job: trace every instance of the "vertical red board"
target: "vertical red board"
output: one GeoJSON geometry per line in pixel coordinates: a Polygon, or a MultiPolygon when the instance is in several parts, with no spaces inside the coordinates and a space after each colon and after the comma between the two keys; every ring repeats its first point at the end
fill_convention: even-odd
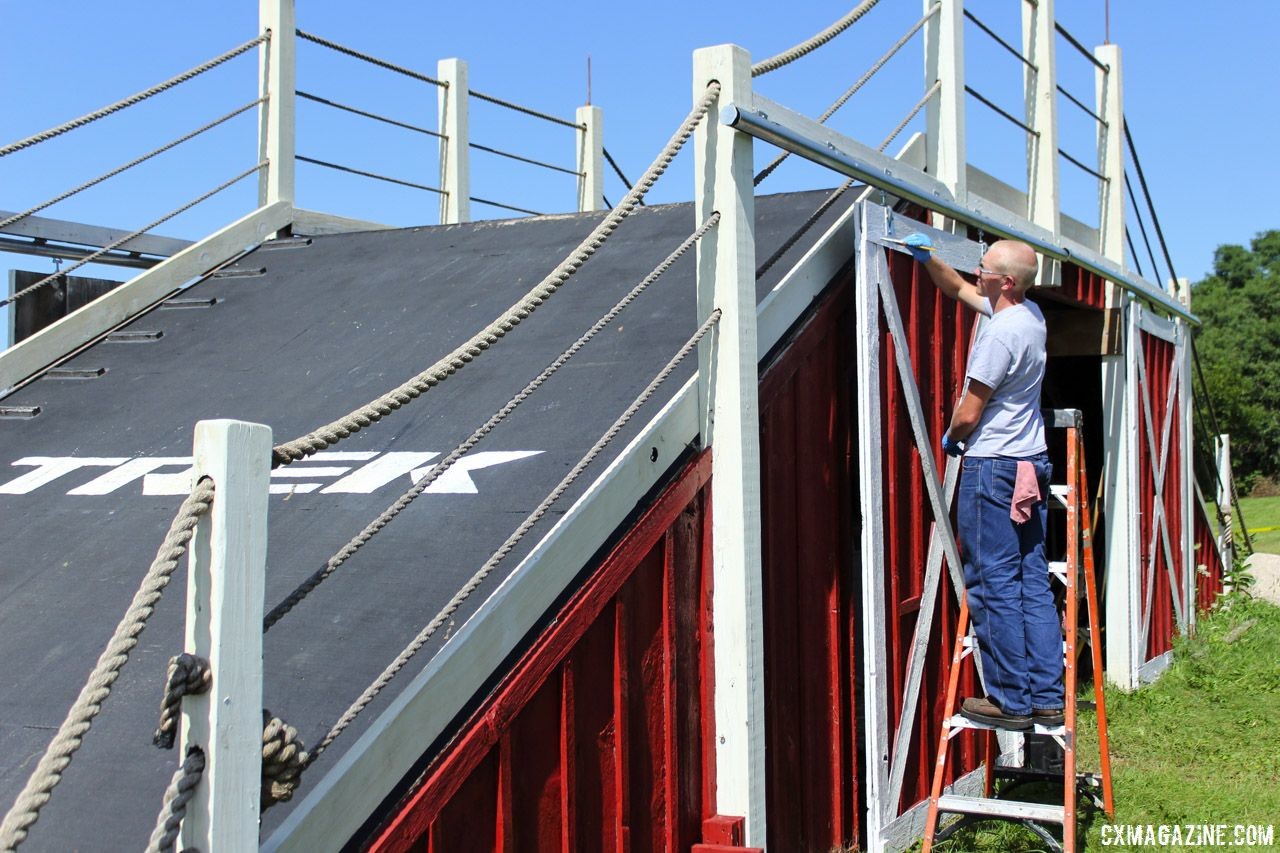
{"type": "Polygon", "coordinates": [[[1222,590],[1224,569],[1215,534],[1206,509],[1200,502],[1196,500],[1193,512],[1194,536],[1194,557],[1196,576],[1197,608],[1203,612],[1213,606],[1222,590]]]}

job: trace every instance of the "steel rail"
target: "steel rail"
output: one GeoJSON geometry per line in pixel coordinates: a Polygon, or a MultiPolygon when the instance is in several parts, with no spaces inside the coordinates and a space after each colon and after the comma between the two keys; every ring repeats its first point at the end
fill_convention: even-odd
{"type": "Polygon", "coordinates": [[[1094,177],[1098,180],[1106,183],[1110,183],[1110,178],[1085,164],[1060,147],[1057,152],[1065,159],[1083,171],[1094,177]]]}
{"type": "Polygon", "coordinates": [[[386,117],[315,95],[298,89],[295,94],[301,98],[347,112],[398,127],[442,139],[448,139],[445,135],[433,130],[386,117]]]}
{"type": "Polygon", "coordinates": [[[995,41],[1028,67],[1035,71],[1039,71],[1038,66],[1030,61],[1020,52],[973,14],[969,8],[963,9],[963,15],[970,20],[995,41]]]}
{"type": "Polygon", "coordinates": [[[535,216],[540,216],[544,214],[537,211],[522,208],[482,198],[471,196],[469,200],[475,202],[503,209],[535,216]]]}
{"type": "Polygon", "coordinates": [[[586,131],[586,125],[569,121],[556,116],[527,107],[490,95],[474,90],[469,90],[468,94],[473,97],[512,110],[580,131],[586,131]]]}
{"type": "Polygon", "coordinates": [[[1065,96],[1069,100],[1090,116],[1104,128],[1109,127],[1109,123],[1102,117],[1064,88],[1060,84],[1056,87],[1058,92],[1065,96]]]}
{"type": "Polygon", "coordinates": [[[357,169],[301,155],[296,155],[295,160],[309,163],[331,169],[407,187],[431,192],[441,195],[446,195],[446,192],[438,188],[390,177],[375,173],[357,169]]]}
{"type": "Polygon", "coordinates": [[[1109,65],[1098,60],[1087,48],[1059,23],[1055,21],[1055,30],[1073,47],[1098,68],[1103,71],[1109,73],[1111,69],[1109,65]]]}
{"type": "Polygon", "coordinates": [[[517,161],[539,166],[548,169],[580,177],[585,177],[585,173],[542,161],[514,154],[477,143],[468,143],[469,147],[473,149],[483,151],[517,161]]]}
{"type": "Polygon", "coordinates": [[[995,112],[1022,129],[1028,134],[1039,138],[1041,134],[999,106],[982,95],[974,89],[966,84],[965,89],[966,92],[995,112]]]}

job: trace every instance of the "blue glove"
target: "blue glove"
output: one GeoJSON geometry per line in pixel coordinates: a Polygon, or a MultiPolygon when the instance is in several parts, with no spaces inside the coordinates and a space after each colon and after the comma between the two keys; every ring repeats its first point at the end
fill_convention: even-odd
{"type": "Polygon", "coordinates": [[[945,454],[949,456],[958,457],[964,453],[964,448],[960,441],[955,440],[947,433],[942,437],[941,446],[945,454]]]}
{"type": "Polygon", "coordinates": [[[920,263],[926,263],[930,258],[935,250],[928,236],[916,231],[903,240],[914,260],[920,263]]]}

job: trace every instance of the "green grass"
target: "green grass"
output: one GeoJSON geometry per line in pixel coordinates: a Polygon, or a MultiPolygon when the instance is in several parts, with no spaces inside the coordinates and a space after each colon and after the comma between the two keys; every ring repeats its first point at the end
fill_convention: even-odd
{"type": "MultiPolygon", "coordinates": [[[[1280,824],[1280,607],[1235,596],[1222,610],[1201,618],[1196,638],[1178,642],[1175,663],[1155,684],[1129,695],[1109,689],[1107,699],[1117,824],[1280,824]],[[1238,627],[1253,620],[1241,635],[1238,627]],[[1228,643],[1234,629],[1239,636],[1228,643]]],[[[1044,849],[1041,841],[1022,826],[990,822],[966,829],[936,849],[980,853],[1018,853],[1044,849]]],[[[1086,850],[1152,850],[1157,848],[1101,845],[1105,814],[1085,807],[1080,827],[1086,850]]],[[[1099,766],[1094,714],[1080,714],[1080,769],[1096,770],[1099,766]]],[[[1061,802],[1060,788],[1046,786],[1035,799],[1061,802]]],[[[1233,847],[1238,850],[1267,848],[1233,847]]]]}
{"type": "Polygon", "coordinates": [[[1250,535],[1255,551],[1265,553],[1280,554],[1280,497],[1241,498],[1241,511],[1250,531],[1250,535]]]}

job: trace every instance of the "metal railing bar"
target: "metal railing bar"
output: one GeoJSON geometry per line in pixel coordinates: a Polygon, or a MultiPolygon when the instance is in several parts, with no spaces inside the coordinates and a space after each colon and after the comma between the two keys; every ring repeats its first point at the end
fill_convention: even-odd
{"type": "Polygon", "coordinates": [[[476,202],[494,207],[536,216],[545,215],[536,211],[509,205],[477,197],[471,196],[470,201],[476,202]]]}
{"type": "Polygon", "coordinates": [[[242,54],[262,43],[268,41],[270,37],[269,31],[215,58],[143,91],[76,119],[0,148],[0,157],[48,140],[129,107],[189,80],[242,54]]]}
{"type": "Polygon", "coordinates": [[[1098,60],[1087,48],[1059,23],[1055,21],[1055,30],[1072,46],[1099,69],[1109,73],[1111,69],[1109,65],[1098,60]]]}
{"type": "Polygon", "coordinates": [[[407,187],[431,192],[440,195],[445,195],[446,192],[438,188],[390,177],[321,160],[300,155],[296,155],[296,160],[309,163],[331,169],[407,187]]]}
{"type": "Polygon", "coordinates": [[[1109,123],[1092,109],[1060,85],[1057,85],[1057,91],[1090,116],[1104,128],[1109,127],[1109,123]]]}
{"type": "Polygon", "coordinates": [[[1159,271],[1137,200],[1126,170],[1124,177],[1125,186],[1134,211],[1134,215],[1138,225],[1151,262],[1153,278],[1159,283],[1159,271]]]}
{"type": "Polygon", "coordinates": [[[296,95],[301,98],[325,105],[340,110],[372,119],[384,123],[434,137],[443,139],[447,137],[431,129],[403,122],[311,94],[301,90],[297,90],[296,95]]]}
{"type": "Polygon", "coordinates": [[[1041,134],[979,93],[970,86],[966,85],[965,91],[983,104],[1012,123],[1023,129],[1025,132],[1038,138],[1041,134]]]}
{"type": "Polygon", "coordinates": [[[300,38],[379,67],[398,73],[405,76],[443,88],[447,88],[449,84],[445,82],[422,73],[390,62],[342,45],[311,33],[298,29],[295,34],[300,38]]]}
{"type": "Polygon", "coordinates": [[[109,171],[57,196],[24,211],[13,215],[0,222],[0,231],[49,207],[50,207],[150,159],[218,126],[267,101],[267,98],[258,98],[215,120],[127,163],[109,171]]]}
{"type": "Polygon", "coordinates": [[[468,143],[470,148],[490,153],[514,160],[543,167],[552,170],[580,177],[585,177],[584,173],[556,165],[514,154],[476,143],[468,143]]]}
{"type": "Polygon", "coordinates": [[[617,176],[627,188],[633,186],[633,183],[628,179],[607,149],[602,147],[602,152],[605,159],[617,176]]]}
{"type": "Polygon", "coordinates": [[[971,9],[965,8],[962,14],[1011,54],[1028,67],[1038,72],[1038,66],[1031,62],[1019,51],[972,13],[971,9]]]}
{"type": "Polygon", "coordinates": [[[470,89],[469,94],[478,99],[560,125],[581,131],[586,131],[585,125],[569,121],[556,116],[527,107],[490,95],[470,89]]]}
{"type": "Polygon", "coordinates": [[[1140,260],[1133,241],[1130,229],[1126,226],[1125,231],[1125,237],[1132,257],[1139,276],[1146,277],[1141,267],[1140,260]]]}
{"type": "Polygon", "coordinates": [[[1065,159],[1085,172],[1102,182],[1109,183],[1110,179],[1096,170],[1086,165],[1082,162],[1071,155],[1060,147],[1057,152],[1065,159]]]}

